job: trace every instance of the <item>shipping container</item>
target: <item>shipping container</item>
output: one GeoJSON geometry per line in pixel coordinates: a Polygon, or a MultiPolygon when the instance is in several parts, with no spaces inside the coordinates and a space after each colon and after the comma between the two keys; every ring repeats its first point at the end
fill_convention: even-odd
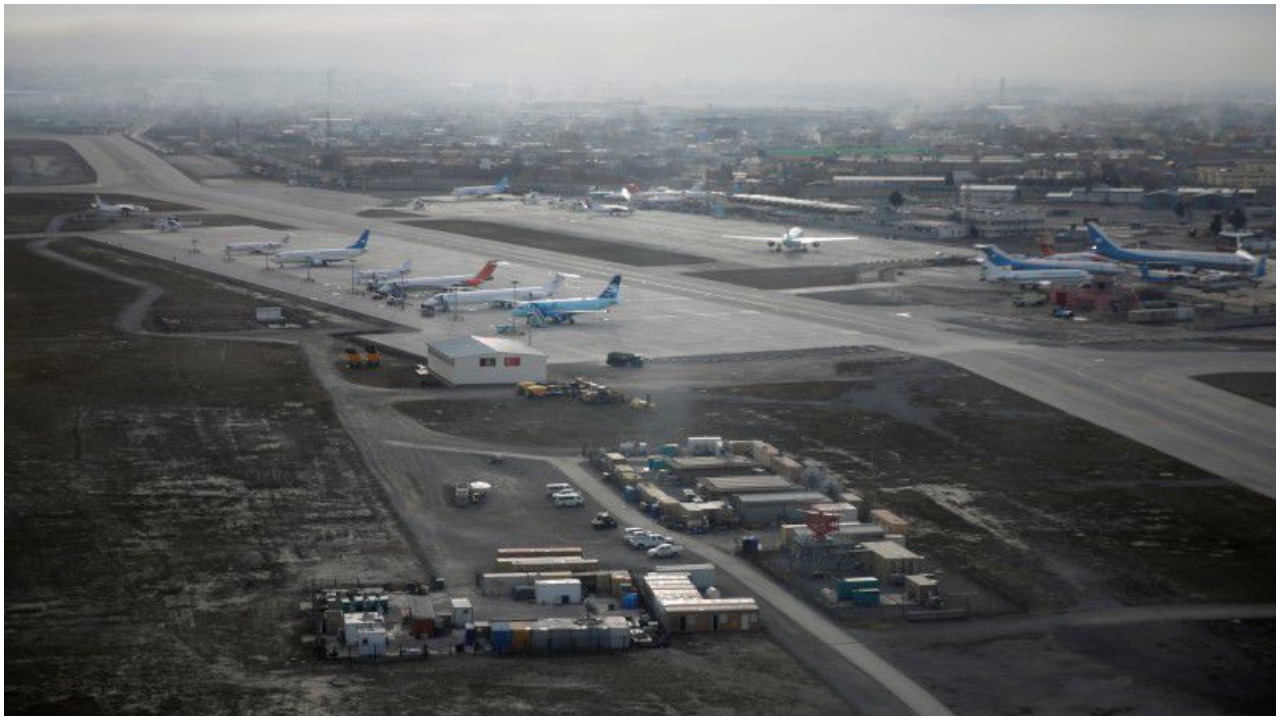
{"type": "Polygon", "coordinates": [[[579,546],[568,546],[564,547],[520,548],[499,548],[496,553],[500,561],[504,559],[511,558],[553,557],[582,556],[583,548],[579,546]]]}
{"type": "Polygon", "coordinates": [[[870,512],[871,521],[884,528],[885,532],[889,534],[895,534],[906,535],[909,531],[909,526],[907,522],[892,512],[886,509],[875,509],[870,512]]]}
{"type": "Polygon", "coordinates": [[[535,581],[535,603],[556,605],[561,604],[576,604],[582,602],[582,590],[581,581],[577,579],[551,579],[535,581]]]}

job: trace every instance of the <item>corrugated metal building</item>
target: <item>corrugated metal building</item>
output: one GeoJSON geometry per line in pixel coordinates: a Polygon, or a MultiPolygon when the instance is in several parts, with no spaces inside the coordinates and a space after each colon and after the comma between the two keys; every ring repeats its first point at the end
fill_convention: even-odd
{"type": "Polygon", "coordinates": [[[752,475],[733,475],[701,478],[697,484],[698,493],[705,498],[721,498],[733,495],[785,491],[795,490],[795,485],[781,476],[770,474],[754,474],[752,475]]]}
{"type": "Polygon", "coordinates": [[[895,542],[885,541],[871,541],[863,543],[863,553],[865,560],[873,569],[875,576],[886,582],[909,575],[919,574],[922,570],[924,558],[895,542]]]}
{"type": "Polygon", "coordinates": [[[787,492],[769,492],[734,495],[731,501],[741,523],[745,525],[767,525],[775,523],[804,521],[804,511],[814,504],[829,502],[829,498],[824,494],[811,491],[795,490],[787,492]]]}
{"type": "Polygon", "coordinates": [[[759,627],[759,608],[754,598],[703,598],[687,573],[654,572],[642,576],[642,586],[651,608],[668,633],[716,632],[753,630],[759,627]]]}
{"type": "Polygon", "coordinates": [[[431,373],[450,385],[514,384],[523,381],[545,382],[547,375],[547,355],[520,341],[506,338],[470,336],[438,341],[428,341],[428,368],[431,373]]]}

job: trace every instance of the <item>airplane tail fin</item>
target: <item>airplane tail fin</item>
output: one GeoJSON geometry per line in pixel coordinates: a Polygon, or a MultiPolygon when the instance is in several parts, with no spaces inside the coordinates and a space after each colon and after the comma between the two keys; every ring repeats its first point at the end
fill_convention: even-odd
{"type": "Polygon", "coordinates": [[[1259,260],[1253,274],[1253,279],[1265,279],[1267,272],[1267,258],[1264,254],[1259,260]]]}
{"type": "Polygon", "coordinates": [[[491,260],[486,262],[486,263],[479,272],[475,275],[473,279],[480,283],[490,280],[499,262],[491,260]]]}
{"type": "Polygon", "coordinates": [[[992,245],[979,245],[978,248],[984,253],[991,264],[998,266],[1007,266],[1012,265],[1012,261],[998,246],[992,245]]]}
{"type": "Polygon", "coordinates": [[[292,235],[291,233],[286,233],[280,241],[284,245],[288,245],[291,239],[292,235]]]}
{"type": "Polygon", "coordinates": [[[625,187],[621,188],[620,195],[623,197],[625,201],[629,202],[631,199],[631,194],[629,190],[625,187]]]}
{"type": "Polygon", "coordinates": [[[567,278],[565,274],[557,272],[544,288],[549,293],[553,293],[561,287],[567,278]]]}
{"type": "Polygon", "coordinates": [[[401,274],[408,273],[411,268],[411,258],[405,261],[399,269],[398,272],[401,274]]]}
{"type": "Polygon", "coordinates": [[[1086,226],[1095,250],[1103,254],[1120,249],[1114,243],[1095,223],[1089,222],[1086,226]]]}
{"type": "Polygon", "coordinates": [[[621,275],[615,275],[599,296],[600,299],[620,300],[620,293],[621,275]]]}
{"type": "Polygon", "coordinates": [[[351,245],[348,249],[357,249],[362,250],[366,248],[369,238],[370,230],[366,229],[355,243],[351,245]]]}
{"type": "Polygon", "coordinates": [[[499,190],[504,192],[509,189],[510,185],[509,180],[509,176],[505,176],[495,185],[499,190]]]}

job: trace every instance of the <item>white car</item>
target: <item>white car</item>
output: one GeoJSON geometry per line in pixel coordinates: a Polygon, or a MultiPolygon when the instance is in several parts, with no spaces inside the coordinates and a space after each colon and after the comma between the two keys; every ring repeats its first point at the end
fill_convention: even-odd
{"type": "Polygon", "coordinates": [[[669,544],[673,542],[672,538],[655,533],[649,532],[643,532],[628,536],[627,541],[634,548],[653,548],[663,544],[669,544]]]}
{"type": "Polygon", "coordinates": [[[665,558],[677,556],[681,553],[682,547],[669,543],[664,543],[648,550],[648,556],[655,558],[665,558]]]}
{"type": "Polygon", "coordinates": [[[555,493],[552,497],[553,504],[557,507],[581,507],[585,505],[585,498],[576,491],[569,490],[555,493]]]}

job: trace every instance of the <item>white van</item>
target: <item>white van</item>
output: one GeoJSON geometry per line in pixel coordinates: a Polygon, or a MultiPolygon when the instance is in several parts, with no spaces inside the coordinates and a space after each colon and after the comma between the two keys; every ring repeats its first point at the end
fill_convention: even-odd
{"type": "Polygon", "coordinates": [[[546,485],[546,491],[548,496],[553,496],[560,492],[569,491],[573,491],[573,487],[567,483],[550,483],[546,485]]]}

